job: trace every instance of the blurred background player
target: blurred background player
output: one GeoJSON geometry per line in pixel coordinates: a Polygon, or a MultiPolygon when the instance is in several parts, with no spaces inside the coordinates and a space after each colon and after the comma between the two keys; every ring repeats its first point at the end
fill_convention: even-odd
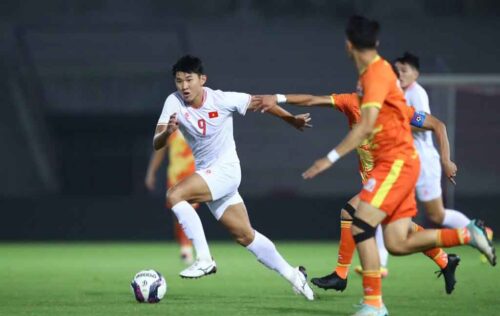
{"type": "MultiPolygon", "coordinates": [[[[148,190],[152,192],[156,186],[156,175],[164,160],[168,153],[167,184],[167,189],[172,187],[181,180],[195,172],[195,161],[191,149],[180,131],[176,131],[171,135],[167,141],[167,146],[162,149],[157,151],[153,151],[147,170],[145,180],[145,185],[148,190]]],[[[174,235],[176,240],[180,246],[180,252],[181,260],[186,264],[191,264],[193,261],[193,250],[191,241],[187,237],[178,222],[177,218],[173,215],[174,227],[174,235]]],[[[196,209],[200,206],[197,204],[193,204],[192,207],[196,209]]]]}

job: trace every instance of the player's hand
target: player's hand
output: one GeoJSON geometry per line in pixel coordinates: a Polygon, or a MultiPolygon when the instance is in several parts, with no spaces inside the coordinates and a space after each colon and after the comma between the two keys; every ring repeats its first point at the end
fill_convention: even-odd
{"type": "Polygon", "coordinates": [[[146,188],[150,191],[154,191],[156,183],[156,178],[154,174],[149,174],[149,172],[146,176],[145,180],[145,184],[146,188]]]}
{"type": "Polygon", "coordinates": [[[311,122],[311,118],[309,113],[307,113],[303,114],[295,115],[290,122],[295,128],[301,131],[304,131],[305,128],[310,128],[313,126],[309,123],[311,122]]]}
{"type": "Polygon", "coordinates": [[[179,124],[176,117],[177,113],[175,113],[170,116],[169,121],[167,125],[167,129],[166,130],[168,134],[171,134],[175,132],[178,128],[179,124]]]}
{"type": "Polygon", "coordinates": [[[277,100],[276,95],[257,95],[259,96],[254,96],[258,102],[257,103],[254,109],[254,111],[256,111],[260,110],[262,113],[267,111],[271,109],[277,105],[277,100]]]}
{"type": "Polygon", "coordinates": [[[443,170],[446,176],[449,180],[449,181],[455,185],[456,185],[456,182],[454,178],[456,177],[457,171],[457,167],[455,163],[453,161],[449,160],[448,161],[444,161],[442,162],[443,168],[443,170]]]}
{"type": "Polygon", "coordinates": [[[315,176],[329,168],[333,165],[331,161],[326,157],[316,160],[314,164],[302,174],[302,177],[307,180],[307,179],[311,179],[315,177],[315,176]]]}

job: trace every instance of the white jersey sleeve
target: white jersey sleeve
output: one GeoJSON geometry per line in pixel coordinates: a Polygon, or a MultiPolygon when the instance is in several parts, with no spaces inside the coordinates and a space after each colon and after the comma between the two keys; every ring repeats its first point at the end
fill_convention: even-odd
{"type": "Polygon", "coordinates": [[[410,105],[414,107],[417,112],[422,111],[422,112],[431,113],[429,103],[429,99],[427,94],[425,90],[419,84],[415,82],[414,85],[411,90],[409,90],[406,96],[407,96],[408,100],[407,100],[410,105]]]}
{"type": "Polygon", "coordinates": [[[180,102],[175,94],[174,93],[170,95],[169,95],[165,101],[160,117],[157,124],[160,125],[167,125],[171,115],[172,115],[179,112],[179,102],[180,102]]]}
{"type": "Polygon", "coordinates": [[[231,111],[236,113],[236,111],[242,115],[245,115],[249,105],[250,105],[251,100],[251,96],[250,94],[235,92],[222,92],[223,94],[223,105],[231,111]]]}

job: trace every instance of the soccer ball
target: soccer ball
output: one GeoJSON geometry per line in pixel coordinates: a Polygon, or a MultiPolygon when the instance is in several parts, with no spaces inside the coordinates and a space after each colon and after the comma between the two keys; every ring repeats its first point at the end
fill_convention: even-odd
{"type": "Polygon", "coordinates": [[[151,270],[143,270],[137,273],[134,277],[131,283],[131,288],[133,293],[135,297],[138,302],[156,303],[160,301],[164,296],[167,290],[167,285],[165,280],[163,276],[158,272],[154,270],[150,269],[151,270]]]}

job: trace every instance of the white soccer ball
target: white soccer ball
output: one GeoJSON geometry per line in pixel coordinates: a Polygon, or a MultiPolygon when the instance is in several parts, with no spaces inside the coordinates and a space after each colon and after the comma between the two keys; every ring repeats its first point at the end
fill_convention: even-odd
{"type": "Polygon", "coordinates": [[[166,293],[167,289],[167,285],[165,280],[163,276],[158,272],[154,270],[150,269],[151,270],[143,270],[137,273],[134,277],[131,283],[131,288],[133,293],[135,297],[138,302],[157,303],[163,298],[166,293]]]}

